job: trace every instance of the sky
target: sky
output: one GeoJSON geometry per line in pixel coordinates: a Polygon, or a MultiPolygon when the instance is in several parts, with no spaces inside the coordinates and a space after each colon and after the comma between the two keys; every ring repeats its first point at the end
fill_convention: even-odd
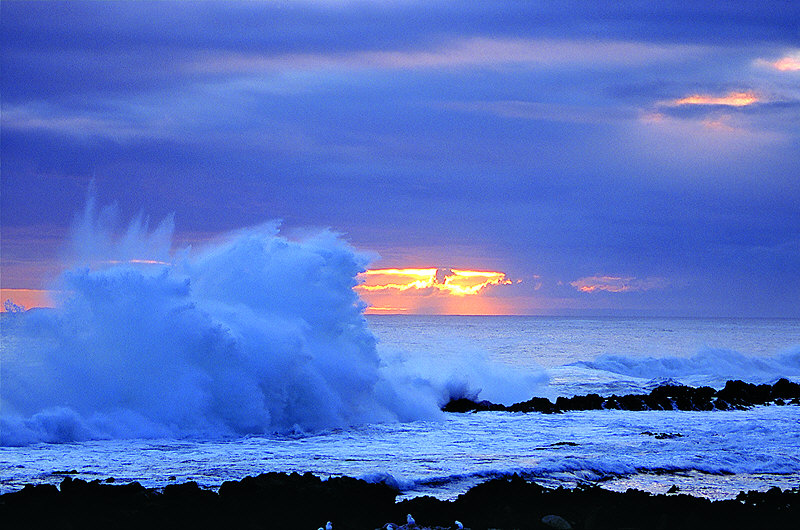
{"type": "Polygon", "coordinates": [[[32,306],[58,273],[69,228],[92,186],[100,204],[116,204],[123,219],[145,214],[153,224],[174,213],[176,248],[204,243],[225,232],[278,219],[286,236],[329,227],[375,258],[358,291],[379,312],[528,314],[800,317],[800,3],[791,1],[605,2],[306,1],[288,2],[3,2],[0,6],[2,128],[0,134],[0,283],[5,297],[32,306]]]}

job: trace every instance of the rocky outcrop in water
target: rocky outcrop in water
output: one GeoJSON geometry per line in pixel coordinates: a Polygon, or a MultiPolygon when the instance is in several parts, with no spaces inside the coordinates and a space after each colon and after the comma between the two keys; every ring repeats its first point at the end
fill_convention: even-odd
{"type": "Polygon", "coordinates": [[[567,411],[615,409],[635,411],[654,410],[672,410],[695,411],[726,410],[744,409],[759,405],[773,404],[778,405],[794,404],[800,406],[800,385],[783,378],[772,385],[766,384],[758,385],[737,380],[727,382],[724,388],[717,390],[710,387],[693,387],[681,385],[665,385],[655,388],[648,394],[635,394],[603,396],[592,394],[570,397],[558,397],[554,403],[547,398],[535,397],[526,401],[507,406],[486,401],[476,401],[465,398],[453,399],[441,408],[447,412],[467,412],[490,411],[557,413],[567,411]]]}

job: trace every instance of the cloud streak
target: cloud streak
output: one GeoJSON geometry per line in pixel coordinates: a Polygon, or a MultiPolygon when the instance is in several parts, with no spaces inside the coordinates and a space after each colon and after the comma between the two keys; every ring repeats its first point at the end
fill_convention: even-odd
{"type": "Polygon", "coordinates": [[[639,112],[632,108],[609,107],[605,108],[597,105],[586,105],[582,106],[540,102],[511,100],[513,101],[488,101],[454,102],[443,103],[439,106],[444,108],[457,111],[489,114],[504,118],[550,121],[572,123],[607,123],[635,119],[639,116],[639,112]]]}
{"type": "Polygon", "coordinates": [[[580,278],[574,281],[570,282],[570,285],[580,292],[589,293],[593,293],[603,291],[613,293],[640,292],[648,291],[656,289],[664,289],[670,284],[666,279],[657,277],[641,278],[606,275],[596,275],[594,276],[580,278]]]}
{"type": "Polygon", "coordinates": [[[726,106],[733,107],[744,107],[758,103],[764,100],[754,92],[750,91],[739,91],[737,92],[730,92],[723,96],[717,96],[706,94],[694,94],[671,101],[670,104],[675,106],[692,105],[726,106]]]}
{"type": "Polygon", "coordinates": [[[143,124],[139,124],[134,121],[107,117],[99,117],[86,113],[68,114],[59,109],[47,112],[37,108],[12,105],[3,110],[2,127],[9,130],[40,132],[77,137],[107,137],[122,140],[157,138],[165,138],[164,125],[153,121],[143,124]]]}
{"type": "Polygon", "coordinates": [[[709,48],[699,46],[604,40],[579,40],[472,37],[453,40],[447,44],[421,49],[365,50],[319,53],[304,52],[284,54],[274,53],[257,53],[213,52],[202,55],[187,65],[186,70],[190,72],[210,74],[233,73],[254,73],[284,70],[343,69],[347,70],[370,69],[402,70],[455,68],[494,67],[514,64],[545,67],[581,64],[586,66],[597,65],[632,65],[679,59],[689,54],[696,54],[709,48]]]}

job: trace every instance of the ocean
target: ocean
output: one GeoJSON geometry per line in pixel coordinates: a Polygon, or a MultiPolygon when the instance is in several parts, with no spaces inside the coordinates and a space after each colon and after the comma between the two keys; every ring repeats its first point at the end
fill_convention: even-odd
{"type": "MultiPolygon", "coordinates": [[[[451,397],[464,396],[509,404],[536,396],[551,398],[596,392],[602,394],[644,392],[667,382],[721,388],[729,378],[768,384],[782,377],[800,382],[800,321],[783,319],[614,318],[461,316],[388,316],[348,317],[359,332],[346,343],[303,331],[305,350],[292,342],[294,335],[272,330],[268,339],[282,341],[314,362],[330,349],[318,370],[325,378],[310,371],[287,378],[286,362],[258,363],[249,358],[233,368],[201,363],[218,355],[202,321],[170,320],[170,339],[155,345],[145,324],[122,337],[108,315],[88,329],[112,328],[116,333],[96,333],[73,348],[63,334],[75,333],[74,326],[61,329],[44,310],[3,316],[3,370],[0,463],[0,492],[16,491],[26,483],[60,483],[65,473],[88,480],[114,477],[117,482],[138,481],[151,488],[192,480],[213,489],[224,481],[265,472],[311,472],[323,477],[344,475],[391,483],[406,497],[431,495],[448,500],[489,478],[515,473],[549,487],[593,483],[616,491],[633,487],[661,494],[675,485],[684,493],[716,499],[733,497],[740,491],[800,487],[800,407],[766,406],[748,410],[699,412],[598,410],[554,414],[494,412],[459,414],[436,411],[451,397]],[[245,369],[259,371],[258,385],[282,385],[279,398],[260,389],[271,419],[260,424],[261,410],[233,416],[223,407],[242,406],[252,394],[230,397],[255,381],[242,375],[245,369]],[[376,354],[365,369],[350,349],[353,342],[376,354]],[[315,413],[333,406],[324,400],[346,400],[349,415],[315,413]],[[364,383],[383,389],[373,399],[346,389],[364,383]],[[118,367],[133,365],[145,375],[123,378],[118,367]],[[114,362],[107,360],[110,342],[122,352],[114,362]],[[194,341],[186,330],[202,329],[203,341],[194,341]],[[202,348],[204,361],[197,361],[187,348],[202,348]],[[194,387],[185,382],[200,379],[199,365],[209,376],[194,387]],[[342,387],[319,398],[319,387],[342,387]],[[291,391],[310,382],[298,396],[291,391]],[[280,381],[269,375],[282,369],[280,381]]],[[[252,321],[226,316],[237,340],[247,344],[252,321]]],[[[286,358],[282,350],[263,354],[286,358]]],[[[252,337],[266,339],[261,330],[252,337]]]]}

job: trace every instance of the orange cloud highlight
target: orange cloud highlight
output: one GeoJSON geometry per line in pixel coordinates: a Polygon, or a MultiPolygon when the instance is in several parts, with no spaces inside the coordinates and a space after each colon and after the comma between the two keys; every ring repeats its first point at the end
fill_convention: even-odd
{"type": "Polygon", "coordinates": [[[570,285],[579,291],[588,293],[602,291],[615,293],[645,291],[664,288],[667,284],[666,280],[662,278],[652,278],[638,279],[634,277],[627,277],[604,275],[595,275],[597,276],[586,277],[570,282],[570,285]]]}
{"type": "Polygon", "coordinates": [[[498,285],[511,284],[504,273],[491,271],[478,271],[442,268],[426,268],[422,269],[370,269],[360,275],[364,283],[355,288],[364,291],[381,291],[394,290],[401,291],[431,289],[458,296],[464,296],[477,294],[484,288],[490,285],[498,285]]]}
{"type": "Polygon", "coordinates": [[[790,71],[800,71],[800,56],[796,57],[791,56],[787,56],[780,59],[776,61],[768,63],[772,68],[785,72],[790,71]]]}
{"type": "Polygon", "coordinates": [[[732,132],[736,131],[736,128],[730,124],[730,116],[721,116],[714,118],[709,118],[701,122],[706,127],[714,130],[732,132]]]}
{"type": "Polygon", "coordinates": [[[731,92],[724,96],[714,96],[702,94],[695,94],[672,101],[671,104],[675,106],[692,105],[708,105],[723,106],[744,107],[759,102],[760,100],[759,96],[753,92],[731,92]]]}
{"type": "Polygon", "coordinates": [[[392,290],[405,291],[411,289],[423,289],[431,287],[434,283],[436,278],[437,269],[433,268],[426,269],[374,269],[363,272],[358,276],[365,282],[355,288],[365,291],[377,291],[392,290]]]}
{"type": "Polygon", "coordinates": [[[483,292],[487,287],[495,285],[509,285],[513,283],[503,272],[444,268],[409,268],[405,269],[373,269],[365,271],[358,277],[363,283],[354,288],[369,305],[366,313],[375,314],[403,313],[412,314],[515,314],[517,309],[512,301],[506,298],[488,295],[483,292]]]}

